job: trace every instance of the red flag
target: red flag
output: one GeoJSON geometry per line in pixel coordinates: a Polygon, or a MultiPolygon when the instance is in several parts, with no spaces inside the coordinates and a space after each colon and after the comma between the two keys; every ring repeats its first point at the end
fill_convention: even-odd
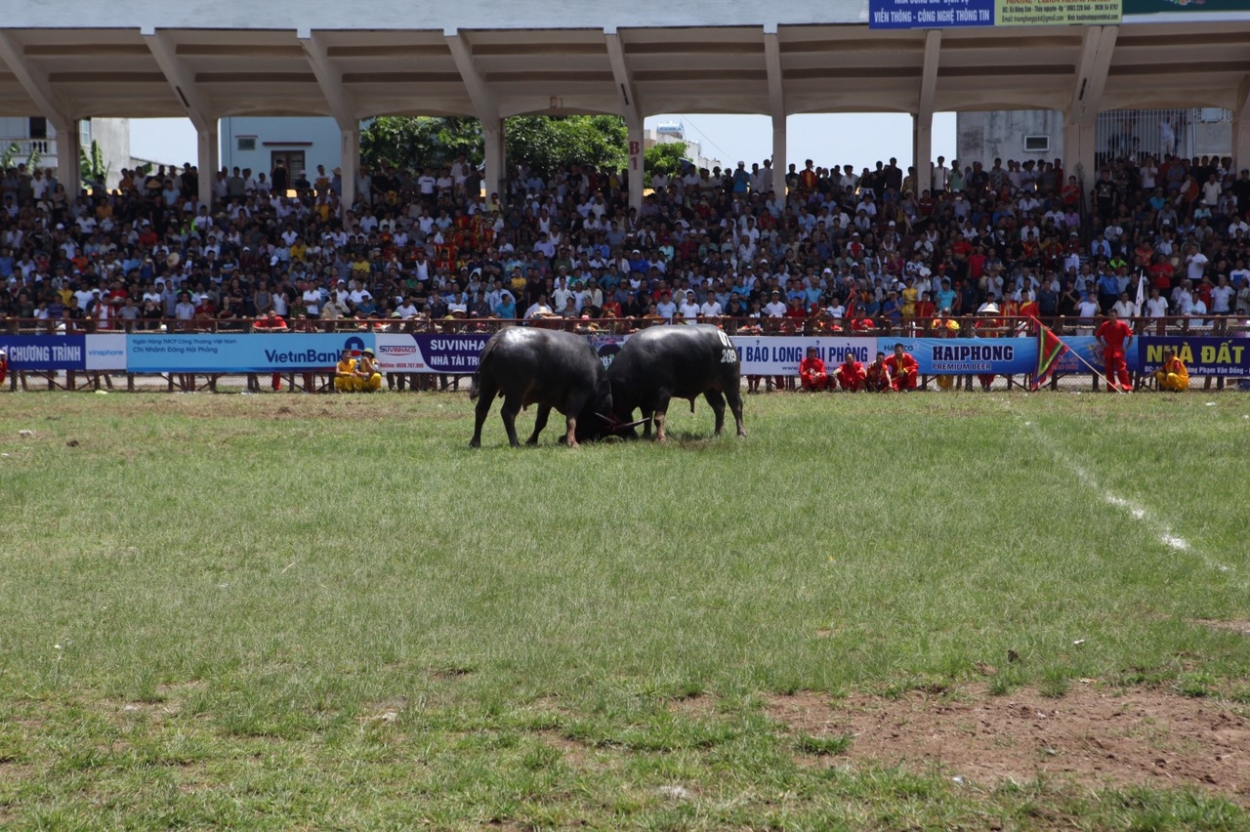
{"type": "Polygon", "coordinates": [[[1049,380],[1058,362],[1069,349],[1064,342],[1047,327],[1039,323],[1039,341],[1038,366],[1030,389],[1035,391],[1049,380]]]}

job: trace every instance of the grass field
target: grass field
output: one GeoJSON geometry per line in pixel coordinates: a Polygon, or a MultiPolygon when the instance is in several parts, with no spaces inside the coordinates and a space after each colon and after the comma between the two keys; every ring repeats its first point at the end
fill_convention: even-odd
{"type": "Polygon", "coordinates": [[[711,440],[709,408],[669,414],[673,442],[557,446],[554,420],[538,449],[510,450],[495,408],[478,451],[470,451],[471,410],[465,394],[347,396],[0,393],[0,826],[15,828],[532,828],[742,829],[925,828],[1250,829],[1250,588],[1249,517],[1250,397],[1196,392],[1181,396],[919,394],[908,397],[774,395],[747,399],[747,440],[711,440]],[[1030,725],[1007,724],[1023,708],[1030,725]]]}

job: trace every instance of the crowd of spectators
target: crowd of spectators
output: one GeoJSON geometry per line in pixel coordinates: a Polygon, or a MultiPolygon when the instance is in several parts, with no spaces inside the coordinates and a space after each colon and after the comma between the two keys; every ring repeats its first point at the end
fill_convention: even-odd
{"type": "Polygon", "coordinates": [[[199,172],[192,166],[123,173],[118,189],[68,190],[50,170],[7,169],[0,180],[0,312],[9,325],[79,323],[93,329],[244,328],[274,312],[296,329],[362,326],[438,326],[443,321],[559,317],[631,327],[664,321],[717,320],[740,326],[782,324],[790,328],[926,328],[940,315],[973,315],[992,302],[1003,316],[1033,315],[1061,326],[1088,326],[1114,306],[1133,311],[1138,275],[1146,275],[1150,292],[1141,316],[1178,317],[1181,327],[1203,327],[1250,312],[1250,170],[1234,171],[1229,158],[1109,159],[1084,187],[1062,161],[934,163],[930,189],[917,192],[915,172],[891,159],[872,168],[789,166],[786,195],[774,193],[769,163],[651,176],[641,212],[630,209],[624,172],[577,165],[546,173],[513,166],[501,194],[481,192],[481,173],[464,159],[435,170],[362,169],[356,203],[344,213],[340,171],[223,170],[215,175],[212,205],[197,203],[199,172]]]}

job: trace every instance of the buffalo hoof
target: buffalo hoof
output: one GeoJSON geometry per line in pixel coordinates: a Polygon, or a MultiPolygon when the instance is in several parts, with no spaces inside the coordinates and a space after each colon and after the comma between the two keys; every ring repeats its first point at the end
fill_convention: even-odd
{"type": "Polygon", "coordinates": [[[480,448],[480,439],[472,439],[468,445],[472,448],[480,448]]]}

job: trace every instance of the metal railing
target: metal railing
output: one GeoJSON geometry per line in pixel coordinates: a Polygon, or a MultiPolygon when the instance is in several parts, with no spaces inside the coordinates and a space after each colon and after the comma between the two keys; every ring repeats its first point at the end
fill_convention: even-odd
{"type": "Polygon", "coordinates": [[[1208,155],[1212,151],[1201,149],[1198,140],[1198,124],[1231,123],[1231,111],[1191,108],[1185,109],[1142,110],[1117,110],[1099,112],[1096,124],[1096,147],[1099,152],[1112,158],[1129,157],[1140,159],[1147,155],[1160,159],[1167,154],[1177,155],[1187,158],[1199,155],[1208,155]]]}

